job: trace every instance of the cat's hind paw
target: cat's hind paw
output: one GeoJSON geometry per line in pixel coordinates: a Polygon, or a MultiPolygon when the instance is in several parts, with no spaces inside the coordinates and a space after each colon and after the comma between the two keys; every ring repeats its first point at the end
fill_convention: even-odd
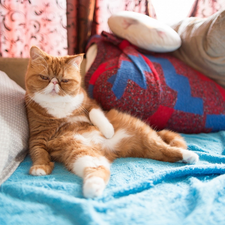
{"type": "Polygon", "coordinates": [[[190,164],[196,164],[199,160],[199,156],[195,153],[191,151],[187,150],[183,150],[182,152],[183,156],[183,158],[182,162],[190,164]]]}
{"type": "Polygon", "coordinates": [[[52,172],[54,165],[54,163],[52,162],[50,162],[50,165],[33,165],[30,169],[29,173],[34,176],[42,176],[50,174],[52,172]]]}
{"type": "Polygon", "coordinates": [[[84,182],[83,191],[84,197],[89,198],[93,198],[101,196],[104,190],[106,185],[103,179],[99,177],[92,177],[88,179],[84,182]]]}

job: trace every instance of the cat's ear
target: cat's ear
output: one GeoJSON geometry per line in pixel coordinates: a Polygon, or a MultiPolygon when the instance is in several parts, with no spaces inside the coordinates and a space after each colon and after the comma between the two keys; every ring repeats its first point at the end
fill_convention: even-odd
{"type": "Polygon", "coordinates": [[[79,69],[81,64],[83,60],[83,55],[85,54],[80,54],[69,58],[67,62],[68,64],[76,67],[79,69]]]}
{"type": "Polygon", "coordinates": [[[32,46],[30,50],[30,57],[33,61],[34,60],[36,59],[44,56],[44,52],[39,48],[36,46],[32,46]]]}

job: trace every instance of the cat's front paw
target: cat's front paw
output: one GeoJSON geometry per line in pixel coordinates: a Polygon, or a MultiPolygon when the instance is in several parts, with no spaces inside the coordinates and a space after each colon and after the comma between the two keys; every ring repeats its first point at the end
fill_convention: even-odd
{"type": "Polygon", "coordinates": [[[104,136],[109,139],[110,138],[112,138],[114,134],[114,127],[112,125],[105,116],[105,114],[100,109],[96,109],[94,108],[90,111],[89,115],[90,119],[93,124],[94,125],[99,128],[99,129],[104,136]]]}
{"type": "Polygon", "coordinates": [[[99,177],[92,177],[88,179],[84,182],[83,189],[83,191],[84,197],[89,198],[93,198],[101,196],[104,190],[106,185],[103,179],[99,177]]]}
{"type": "Polygon", "coordinates": [[[199,160],[199,156],[195,153],[191,151],[187,150],[183,150],[182,152],[183,156],[183,158],[182,162],[190,164],[196,164],[199,160]]]}
{"type": "Polygon", "coordinates": [[[108,124],[105,124],[102,126],[100,128],[101,133],[108,139],[112,138],[114,134],[114,128],[111,123],[106,123],[108,124]]]}
{"type": "Polygon", "coordinates": [[[34,176],[42,176],[46,175],[51,174],[51,173],[53,169],[54,165],[53,161],[52,163],[51,161],[49,165],[33,165],[30,169],[29,173],[34,176]]]}

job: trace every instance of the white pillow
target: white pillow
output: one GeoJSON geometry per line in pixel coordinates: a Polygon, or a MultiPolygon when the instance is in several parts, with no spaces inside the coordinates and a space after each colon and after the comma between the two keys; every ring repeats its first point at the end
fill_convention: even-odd
{"type": "Polygon", "coordinates": [[[0,71],[0,185],[13,173],[20,163],[24,158],[27,152],[28,146],[28,124],[26,115],[25,106],[24,100],[25,90],[23,89],[7,76],[4,72],[0,71]]]}
{"type": "Polygon", "coordinates": [[[88,49],[86,53],[86,60],[85,73],[87,73],[87,72],[93,63],[97,55],[98,50],[97,48],[97,44],[92,44],[88,49]]]}
{"type": "Polygon", "coordinates": [[[157,52],[169,52],[175,50],[181,46],[181,39],[177,32],[175,31],[169,26],[161,22],[146,15],[134,12],[126,11],[122,11],[112,15],[108,20],[108,24],[112,32],[123,39],[127,39],[130,43],[146,50],[157,52]]]}

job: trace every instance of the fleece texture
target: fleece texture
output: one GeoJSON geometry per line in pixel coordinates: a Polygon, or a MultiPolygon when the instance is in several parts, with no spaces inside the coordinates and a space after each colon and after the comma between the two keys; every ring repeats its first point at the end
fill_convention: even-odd
{"type": "Polygon", "coordinates": [[[149,159],[131,158],[122,158],[115,161],[111,167],[111,177],[108,186],[101,197],[94,199],[85,199],[82,194],[82,179],[66,170],[62,164],[56,163],[52,175],[36,177],[27,174],[32,163],[29,155],[20,165],[11,177],[0,186],[0,224],[3,225],[21,225],[26,224],[43,225],[47,224],[68,225],[78,224],[83,225],[127,224],[131,225],[154,224],[173,225],[180,224],[193,224],[197,225],[208,224],[213,225],[224,224],[225,218],[224,207],[225,209],[225,158],[224,154],[225,144],[225,131],[209,134],[183,135],[188,143],[188,147],[200,156],[200,161],[195,165],[188,165],[180,163],[170,163],[157,161],[149,159]]]}

